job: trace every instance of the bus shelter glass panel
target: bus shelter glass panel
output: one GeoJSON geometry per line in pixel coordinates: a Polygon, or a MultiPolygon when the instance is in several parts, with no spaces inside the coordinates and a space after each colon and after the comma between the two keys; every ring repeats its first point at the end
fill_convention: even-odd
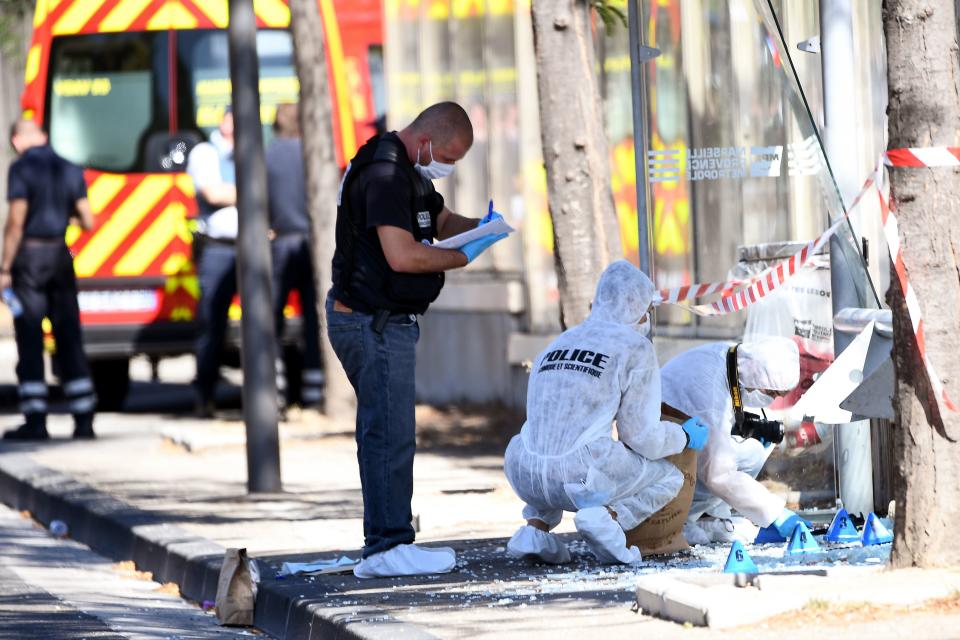
{"type": "MultiPolygon", "coordinates": [[[[661,288],[678,288],[698,283],[749,282],[784,261],[844,217],[846,212],[824,154],[811,102],[798,79],[791,56],[800,52],[785,47],[779,3],[755,0],[636,0],[640,44],[660,50],[658,58],[644,65],[647,176],[655,280],[661,288]]],[[[833,310],[831,302],[836,286],[855,296],[859,307],[879,306],[849,223],[842,222],[835,237],[779,289],[739,311],[698,315],[682,305],[662,305],[658,311],[657,340],[750,340],[774,334],[794,339],[801,353],[801,386],[774,404],[772,413],[786,423],[786,439],[773,451],[764,471],[764,482],[780,493],[802,498],[803,506],[833,506],[835,496],[834,427],[814,422],[805,416],[798,398],[834,360],[833,310]]],[[[793,28],[814,35],[820,31],[814,12],[795,14],[793,28]]],[[[696,300],[692,304],[713,302],[716,297],[696,300]]],[[[727,290],[737,290],[745,284],[733,284],[727,290]]]]}

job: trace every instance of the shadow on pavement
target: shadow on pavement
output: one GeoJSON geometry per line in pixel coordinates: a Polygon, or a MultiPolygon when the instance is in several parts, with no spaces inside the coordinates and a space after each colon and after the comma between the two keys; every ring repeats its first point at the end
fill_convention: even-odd
{"type": "MultiPolygon", "coordinates": [[[[171,418],[192,417],[194,409],[194,394],[190,384],[134,381],[130,385],[130,392],[123,406],[122,413],[139,414],[159,414],[171,418]]],[[[240,415],[242,390],[239,386],[222,381],[218,386],[216,395],[218,411],[224,413],[227,418],[233,418],[240,415]]],[[[11,384],[2,384],[0,388],[0,415],[15,415],[19,413],[17,387],[11,384]]],[[[68,413],[61,386],[52,384],[49,388],[50,414],[64,414],[68,413]]]]}

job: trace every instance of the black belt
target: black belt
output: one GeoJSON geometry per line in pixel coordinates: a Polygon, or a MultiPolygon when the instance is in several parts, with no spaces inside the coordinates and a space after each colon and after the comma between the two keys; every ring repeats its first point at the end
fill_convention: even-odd
{"type": "Polygon", "coordinates": [[[209,236],[204,235],[203,237],[204,241],[211,243],[216,244],[233,247],[236,245],[236,239],[226,238],[216,238],[209,236]]]}
{"type": "Polygon", "coordinates": [[[20,242],[25,246],[38,246],[42,247],[64,245],[66,244],[64,237],[54,237],[50,238],[44,237],[24,237],[20,242]]]}

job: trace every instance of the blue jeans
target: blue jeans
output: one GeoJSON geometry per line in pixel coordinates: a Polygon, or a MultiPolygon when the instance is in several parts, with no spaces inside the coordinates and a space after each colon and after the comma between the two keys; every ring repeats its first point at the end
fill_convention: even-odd
{"type": "Polygon", "coordinates": [[[326,302],[327,331],[330,342],[357,395],[356,439],[364,508],[364,558],[402,544],[413,543],[415,536],[412,520],[413,465],[415,449],[415,347],[419,337],[419,327],[415,316],[393,313],[380,334],[373,330],[373,315],[357,312],[348,313],[333,311],[333,297],[328,295],[326,302]]]}

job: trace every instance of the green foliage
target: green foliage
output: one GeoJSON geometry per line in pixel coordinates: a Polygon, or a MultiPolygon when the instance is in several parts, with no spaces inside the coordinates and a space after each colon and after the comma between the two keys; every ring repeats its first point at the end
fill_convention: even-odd
{"type": "Polygon", "coordinates": [[[29,31],[24,30],[24,24],[32,15],[35,4],[34,0],[0,0],[0,56],[15,59],[21,58],[25,47],[24,39],[29,37],[29,31]]]}
{"type": "Polygon", "coordinates": [[[621,7],[623,3],[617,0],[588,0],[589,4],[597,13],[603,22],[606,32],[610,33],[617,27],[618,23],[625,28],[627,27],[627,16],[625,12],[621,7]]]}

